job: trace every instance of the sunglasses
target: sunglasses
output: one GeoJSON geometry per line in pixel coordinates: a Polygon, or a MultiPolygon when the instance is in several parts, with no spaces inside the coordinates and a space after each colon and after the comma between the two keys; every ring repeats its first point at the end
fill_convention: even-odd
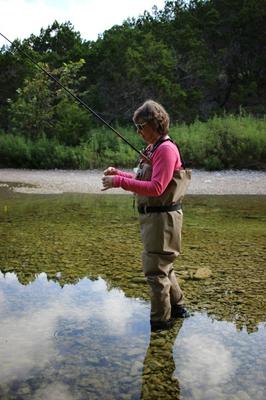
{"type": "Polygon", "coordinates": [[[135,126],[138,131],[142,131],[144,128],[144,126],[149,122],[143,122],[145,123],[135,124],[135,126]]]}

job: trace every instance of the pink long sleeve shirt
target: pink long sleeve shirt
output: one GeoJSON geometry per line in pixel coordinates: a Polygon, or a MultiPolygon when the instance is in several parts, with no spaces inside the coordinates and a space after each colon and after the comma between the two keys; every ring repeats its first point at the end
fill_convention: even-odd
{"type": "Polygon", "coordinates": [[[131,191],[140,195],[155,197],[160,196],[164,191],[173,177],[174,171],[180,169],[182,165],[179,152],[175,144],[170,141],[165,141],[156,149],[151,158],[152,166],[152,176],[150,181],[143,181],[135,179],[134,175],[129,173],[123,172],[118,170],[116,175],[113,178],[113,187],[122,187],[124,190],[131,191]]]}

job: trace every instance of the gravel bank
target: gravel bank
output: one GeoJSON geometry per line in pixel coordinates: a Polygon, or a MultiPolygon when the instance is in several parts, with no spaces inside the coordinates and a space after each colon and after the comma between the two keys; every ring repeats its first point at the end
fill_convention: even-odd
{"type": "MultiPolygon", "coordinates": [[[[72,170],[30,170],[8,169],[0,169],[0,187],[10,183],[14,191],[25,193],[41,193],[45,194],[70,192],[85,193],[102,193],[106,194],[121,193],[128,193],[121,189],[112,189],[107,191],[101,192],[101,183],[102,171],[96,170],[88,170],[84,171],[72,170]],[[18,187],[13,187],[13,183],[19,183],[18,187]]],[[[192,179],[188,194],[219,194],[217,195],[231,194],[266,195],[266,172],[245,170],[243,171],[230,171],[210,172],[199,170],[193,170],[192,179]]]]}

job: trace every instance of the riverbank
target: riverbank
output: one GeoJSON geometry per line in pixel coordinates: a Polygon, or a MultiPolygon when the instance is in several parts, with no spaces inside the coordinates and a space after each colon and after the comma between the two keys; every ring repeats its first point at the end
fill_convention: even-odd
{"type": "MultiPolygon", "coordinates": [[[[123,193],[128,193],[121,189],[113,189],[102,192],[101,178],[103,173],[99,170],[52,170],[0,169],[0,186],[10,186],[13,191],[22,193],[51,194],[72,192],[81,193],[102,193],[106,194],[123,193]]],[[[192,180],[187,194],[197,194],[230,195],[234,194],[239,195],[243,194],[248,195],[266,195],[266,172],[262,171],[240,170],[242,171],[232,170],[213,172],[198,170],[193,170],[192,180]]]]}

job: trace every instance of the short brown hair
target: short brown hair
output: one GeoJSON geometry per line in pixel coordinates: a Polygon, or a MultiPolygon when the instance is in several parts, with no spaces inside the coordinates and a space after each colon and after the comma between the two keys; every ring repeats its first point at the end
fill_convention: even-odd
{"type": "Polygon", "coordinates": [[[162,135],[167,134],[169,130],[169,126],[170,120],[168,114],[162,105],[152,100],[147,100],[134,112],[133,119],[134,123],[151,122],[155,130],[162,135]]]}

